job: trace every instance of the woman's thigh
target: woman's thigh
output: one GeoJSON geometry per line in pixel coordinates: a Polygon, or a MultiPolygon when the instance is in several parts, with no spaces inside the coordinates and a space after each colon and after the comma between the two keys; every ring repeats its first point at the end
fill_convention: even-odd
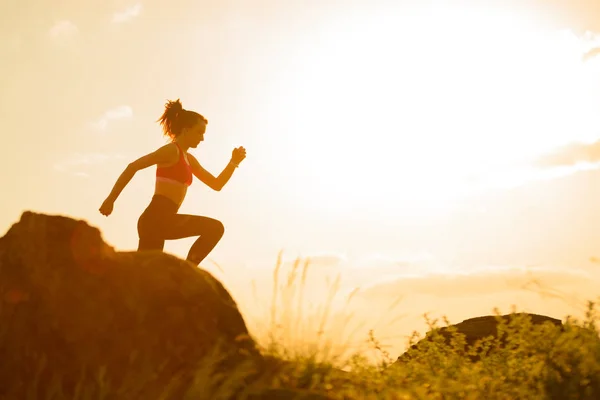
{"type": "Polygon", "coordinates": [[[147,210],[138,218],[137,227],[138,235],[140,242],[140,247],[146,248],[162,248],[164,245],[164,228],[170,216],[150,211],[152,210],[147,210]]]}
{"type": "Polygon", "coordinates": [[[184,214],[174,214],[168,219],[168,223],[163,224],[162,237],[167,240],[172,240],[196,236],[204,236],[206,235],[219,237],[223,235],[224,229],[223,224],[219,221],[209,217],[184,214]]]}

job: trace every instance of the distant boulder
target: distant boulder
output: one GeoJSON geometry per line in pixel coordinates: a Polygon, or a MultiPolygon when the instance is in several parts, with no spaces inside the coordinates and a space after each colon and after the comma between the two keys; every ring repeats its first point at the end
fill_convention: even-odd
{"type": "MultiPolygon", "coordinates": [[[[94,380],[105,379],[108,388],[144,386],[147,394],[157,395],[160,384],[165,386],[175,377],[184,377],[204,359],[218,352],[221,361],[211,366],[225,374],[230,366],[249,359],[262,360],[235,302],[222,284],[209,273],[173,256],[160,252],[116,252],[102,240],[100,231],[83,221],[66,217],[25,212],[0,240],[0,383],[0,398],[27,398],[37,386],[39,393],[33,398],[47,398],[40,395],[60,379],[63,393],[73,393],[85,377],[94,380]]],[[[131,398],[126,393],[121,397],[107,398],[131,398]]]]}
{"type": "MultiPolygon", "coordinates": [[[[457,333],[465,334],[465,351],[482,339],[489,337],[497,338],[498,316],[488,315],[468,319],[456,324],[449,326],[456,329],[457,333]]],[[[555,326],[562,326],[561,320],[547,316],[535,314],[521,313],[515,313],[499,316],[507,325],[513,317],[528,317],[533,325],[539,325],[545,323],[549,323],[555,326]]],[[[410,360],[412,352],[416,350],[422,342],[431,340],[432,336],[432,332],[428,332],[425,338],[413,345],[404,353],[398,358],[397,362],[402,362],[410,360]]],[[[448,327],[436,328],[436,332],[444,337],[445,343],[450,344],[452,333],[448,327]]],[[[472,358],[476,359],[479,357],[475,356],[472,358]]]]}

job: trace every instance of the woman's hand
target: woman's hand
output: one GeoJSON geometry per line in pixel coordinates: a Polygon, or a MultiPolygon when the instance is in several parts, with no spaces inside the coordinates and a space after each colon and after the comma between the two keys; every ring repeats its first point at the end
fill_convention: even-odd
{"type": "Polygon", "coordinates": [[[114,202],[107,198],[102,204],[100,208],[99,209],[100,213],[106,216],[108,216],[112,213],[114,205],[114,202]]]}
{"type": "Polygon", "coordinates": [[[246,158],[246,152],[245,147],[241,146],[239,147],[234,149],[232,152],[231,162],[236,165],[237,165],[246,158]]]}

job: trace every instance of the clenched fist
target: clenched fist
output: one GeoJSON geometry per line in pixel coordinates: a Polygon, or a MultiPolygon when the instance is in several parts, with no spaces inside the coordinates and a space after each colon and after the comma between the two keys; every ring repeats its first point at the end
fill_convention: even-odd
{"type": "Polygon", "coordinates": [[[231,162],[237,165],[246,158],[246,151],[244,147],[240,145],[240,147],[233,149],[232,153],[231,162]]]}
{"type": "Polygon", "coordinates": [[[114,202],[108,199],[106,199],[102,204],[99,210],[102,215],[108,216],[112,213],[114,205],[114,202]]]}

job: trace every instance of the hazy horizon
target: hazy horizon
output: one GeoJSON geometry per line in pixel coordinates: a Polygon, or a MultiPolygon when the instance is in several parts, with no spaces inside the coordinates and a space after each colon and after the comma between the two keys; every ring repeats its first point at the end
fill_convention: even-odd
{"type": "MultiPolygon", "coordinates": [[[[27,210],[84,219],[101,230],[105,241],[118,250],[131,251],[137,247],[136,221],[153,194],[154,167],[138,173],[120,196],[110,217],[104,218],[97,210],[126,164],[166,143],[156,122],[167,99],[181,99],[184,108],[201,112],[209,121],[204,143],[191,151],[215,176],[225,166],[234,147],[245,146],[248,156],[221,193],[194,181],[180,212],[211,216],[226,224],[225,236],[202,265],[222,280],[249,315],[269,312],[265,305],[252,305],[251,281],[267,289],[279,250],[288,261],[310,256],[315,301],[323,297],[323,275],[341,275],[343,295],[360,286],[356,307],[364,318],[379,319],[372,309],[386,306],[402,295],[397,311],[406,314],[404,325],[389,331],[404,332],[420,327],[413,321],[428,310],[460,319],[491,313],[494,304],[507,310],[510,304],[559,318],[576,310],[572,305],[523,290],[524,283],[535,278],[567,295],[591,300],[600,281],[600,206],[600,17],[600,3],[593,1],[491,1],[483,5],[476,2],[358,1],[218,2],[177,0],[167,5],[156,1],[64,2],[55,6],[27,0],[2,3],[0,31],[0,119],[6,132],[1,161],[5,191],[0,226],[4,233],[27,210]]],[[[184,258],[194,238],[168,242],[164,250],[184,258]]]]}

